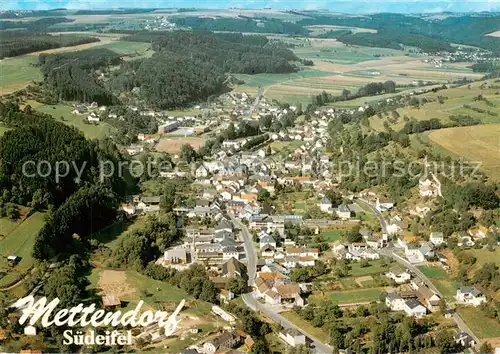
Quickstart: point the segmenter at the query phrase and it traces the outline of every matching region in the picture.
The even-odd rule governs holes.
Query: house
[[[428,244],[425,244],[418,248],[414,248],[408,245],[406,245],[405,250],[405,254],[410,263],[420,263],[425,262],[426,259],[434,257],[434,253],[433,251]]]
[[[460,287],[457,291],[455,296],[456,300],[460,303],[474,306],[478,306],[487,301],[485,296],[480,290],[475,287]]]
[[[16,265],[18,263],[19,259],[19,257],[15,255],[9,255],[7,258],[8,263],[12,266]]]
[[[321,211],[327,213],[331,212],[332,207],[332,203],[331,202],[327,197],[323,197],[320,202],[319,205]]]
[[[287,329],[282,329],[279,333],[279,338],[283,340],[287,345],[294,347],[301,345],[305,345],[306,341],[305,335],[298,331],[298,330],[291,328],[285,328]]]
[[[405,309],[405,302],[397,293],[391,292],[386,295],[385,302],[386,306],[388,307],[393,311],[404,311]]]
[[[198,178],[203,178],[208,176],[208,171],[206,167],[202,165],[200,165],[195,171],[195,177]]]
[[[265,234],[267,235],[262,236],[259,241],[259,247],[262,249],[264,246],[269,245],[275,248],[276,248],[276,242],[272,236]]]
[[[395,269],[390,271],[386,273],[385,272],[385,276],[389,278],[394,280],[397,284],[402,284],[407,282],[411,280],[411,275],[409,272],[405,271],[400,271]]]
[[[376,209],[381,212],[384,211],[391,209],[394,205],[394,202],[386,198],[377,198],[376,203]]]
[[[429,179],[425,179],[427,180],[419,180],[419,193],[421,197],[436,197],[438,194],[438,189],[434,182]]]
[[[234,258],[229,258],[222,266],[222,276],[225,277],[235,278],[242,277],[246,278],[247,276],[247,269],[245,265],[236,259]]]
[[[458,240],[457,245],[459,247],[471,247],[475,245],[475,243],[472,239],[472,236],[471,236],[465,232],[461,231],[459,231],[457,235]]]
[[[471,335],[465,332],[459,332],[455,337],[455,342],[465,348],[474,347],[476,344],[475,340],[473,339]]]
[[[440,296],[435,293],[429,288],[425,285],[421,285],[416,291],[419,298],[429,311],[435,311],[439,309],[440,302],[441,300]]]
[[[132,204],[128,204],[126,203],[121,205],[121,209],[129,215],[134,215],[136,211],[136,209],[134,205]]]
[[[274,246],[267,244],[268,245],[264,245],[261,249],[261,256],[265,258],[269,258],[274,257],[275,252],[276,250]]]
[[[404,309],[403,309],[408,316],[417,318],[421,318],[425,316],[427,312],[426,308],[421,302],[416,299],[412,298],[409,299],[405,301]]]
[[[336,212],[338,217],[342,219],[349,219],[351,216],[351,211],[347,205],[345,204],[340,204],[338,207],[337,212]]]
[[[188,260],[188,252],[186,248],[178,248],[174,249],[168,249],[164,251],[164,260],[173,264],[184,264],[189,263]],[[190,255],[189,253],[189,257],[190,259]]]
[[[389,235],[395,235],[401,233],[402,230],[403,232],[404,225],[401,218],[398,216],[393,216],[389,221],[387,225],[387,231]]]
[[[430,234],[429,241],[434,245],[438,246],[442,245],[445,241],[443,232],[431,232]]]
[[[232,332],[228,331],[225,331],[218,335],[214,338],[204,343],[203,346],[204,353],[209,354],[214,354],[215,352],[225,348],[230,349],[234,346],[239,342],[239,336]]]

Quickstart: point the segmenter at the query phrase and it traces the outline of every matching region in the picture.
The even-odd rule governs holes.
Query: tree
[[[334,205],[338,205],[342,204],[343,200],[342,194],[337,190],[335,189],[329,189],[325,191],[325,196],[329,199],[333,206]]]
[[[294,282],[299,283],[307,282],[310,278],[309,273],[309,271],[307,267],[297,267],[292,269],[292,271],[290,275],[290,279]]]
[[[447,330],[442,330],[444,331],[439,331],[436,335],[435,342],[436,340],[436,345],[440,350],[440,352],[444,354],[447,353],[452,353],[456,352],[457,346],[456,342],[455,342],[453,333],[452,332]]]
[[[394,93],[396,88],[396,85],[394,81],[390,80],[385,82],[384,83],[383,85],[385,93]]]
[[[173,209],[175,202],[175,187],[170,183],[169,183],[164,187],[163,194],[160,198],[160,207],[163,211],[167,212],[171,212]]]
[[[486,341],[482,343],[479,349],[479,354],[491,354],[494,352],[493,349],[492,345],[488,342],[487,343]]]
[[[258,193],[257,200],[262,203],[264,202],[268,202],[271,196],[268,190],[264,188],[262,188]]]
[[[192,146],[188,144],[185,144],[181,146],[180,151],[180,159],[187,163],[191,163],[193,161],[197,158],[197,154],[193,147]]]
[[[6,216],[12,220],[16,220],[19,219],[20,215],[19,209],[17,205],[13,203],[8,203],[5,208],[6,212]]]
[[[350,230],[344,233],[344,237],[347,242],[350,243],[358,242],[362,241],[362,236],[359,231],[360,229],[359,225],[357,225]]]
[[[216,302],[219,291],[218,290],[213,282],[207,279],[203,282],[203,286],[200,294],[198,299],[209,302],[214,303]]]
[[[247,282],[243,277],[239,277],[237,278],[231,278],[228,284],[228,290],[234,293],[235,294],[242,294],[246,292],[247,292]]]

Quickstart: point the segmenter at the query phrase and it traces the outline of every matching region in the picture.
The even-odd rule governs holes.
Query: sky
[[[137,8],[187,8],[191,7],[212,9],[239,8],[255,9],[260,8],[285,9],[300,9],[313,10],[324,9],[336,12],[355,13],[395,12],[402,13],[434,13],[446,11],[459,12],[500,11],[500,0],[449,0],[445,1],[427,0],[388,0],[382,1],[360,0],[308,0],[304,1],[298,0],[0,0],[0,10],[8,10],[19,9],[23,10],[34,9],[38,10],[56,8],[81,9]]]

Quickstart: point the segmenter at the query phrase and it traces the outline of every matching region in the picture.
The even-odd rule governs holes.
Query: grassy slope
[[[27,270],[33,265],[34,261],[32,254],[33,247],[35,242],[35,238],[38,232],[44,223],[44,214],[42,213],[36,212],[28,218],[15,227],[9,227],[10,231],[0,242],[0,250],[2,258],[0,260],[0,269],[4,271],[9,269],[5,257],[12,255],[16,255],[21,258],[20,262],[12,269],[8,271],[6,276],[0,279],[0,286],[7,284],[17,279],[21,274]],[[1,223],[5,226],[5,221]]]
[[[97,125],[91,124],[86,124],[82,121],[86,119],[86,115],[76,115],[71,113],[73,107],[65,104],[47,105],[39,103],[35,101],[28,101],[27,104],[31,104],[32,108],[40,112],[50,114],[56,119],[63,117],[63,123],[73,126],[82,131],[87,138],[92,139],[99,139],[107,137],[115,130],[112,126],[105,122],[101,122]]]
[[[32,66],[37,63],[38,60],[36,56],[30,55],[24,55],[19,57],[7,58],[0,60],[0,94],[12,92],[23,87],[33,80],[40,80],[43,78],[39,68]]]
[[[496,178],[500,178],[500,124],[483,125],[443,129],[431,132],[428,136],[432,142],[441,146],[453,154],[461,156],[470,161],[481,163],[481,169],[491,177]]]

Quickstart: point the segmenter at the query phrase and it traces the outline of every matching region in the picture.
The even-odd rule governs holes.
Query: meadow
[[[77,115],[70,112],[74,109],[72,106],[65,104],[46,105],[35,101],[30,100],[25,103],[30,105],[34,110],[51,115],[57,120],[59,120],[65,124],[76,127],[79,130],[89,139],[102,139],[110,136],[116,129],[106,122],[100,122],[97,124],[89,124],[85,123],[87,115]]]
[[[481,170],[494,179],[500,178],[500,162],[499,158],[500,154],[500,124],[482,125],[442,129],[431,132],[428,136],[432,142],[439,145],[453,154],[464,157],[467,161],[477,162],[481,162]]]
[[[457,311],[460,315],[466,324],[468,325],[475,335],[481,339],[492,338],[500,337],[500,324],[499,322],[484,315],[480,308],[470,307],[465,307],[463,308],[459,308]]]
[[[0,60],[0,95],[10,93],[15,91],[21,89],[33,81],[37,81],[42,80],[42,75],[39,69],[35,65],[38,61],[37,57],[33,55],[25,55],[11,58],[5,58]]]
[[[451,300],[456,295],[456,291],[460,285],[458,281],[452,280],[452,276],[448,274],[445,270],[439,267],[435,267],[421,266],[419,269],[425,276],[429,278],[439,291],[447,298]]]
[[[337,304],[346,304],[377,301],[381,298],[379,297],[384,293],[384,289],[374,288],[369,289],[362,289],[350,291],[346,291],[334,292],[330,294],[331,301]]]
[[[36,212],[26,219],[16,222],[5,219],[0,219],[0,226],[2,235],[0,239],[0,272],[7,273],[0,280],[0,288],[8,286],[20,279],[22,275],[32,267],[35,261],[32,255],[32,252],[36,236],[44,223],[45,217],[44,213]],[[13,267],[8,264],[6,258],[10,255],[17,255],[21,260]]]

